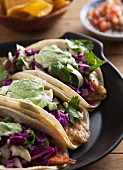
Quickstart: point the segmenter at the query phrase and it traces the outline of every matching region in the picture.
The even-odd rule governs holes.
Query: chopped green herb
[[[30,130],[29,134],[25,139],[25,144],[27,148],[29,148],[34,144],[35,140],[35,135],[33,130]]]
[[[69,114],[70,122],[74,124],[76,121],[76,120],[80,118],[80,117],[77,111],[78,110],[80,101],[77,96],[74,96],[68,104],[67,112],[68,116]]]
[[[59,78],[59,79],[65,83],[71,82],[71,76],[72,70],[68,68],[62,64],[60,63],[56,63],[58,64],[54,64],[51,68],[51,70],[50,74],[54,76]]]
[[[0,81],[2,81],[2,82],[6,80],[7,79],[9,74],[7,70],[5,70],[1,65],[0,67]]]
[[[17,68],[22,69],[23,66],[25,65],[22,59],[21,58],[15,63],[17,64],[15,64]]]
[[[9,122],[10,123],[14,123],[14,118],[10,116],[6,116],[3,120],[3,122],[8,123]]]
[[[77,55],[78,53],[78,55],[82,53],[83,48],[85,48],[85,50],[89,51],[93,50],[94,46],[93,42],[90,40],[81,39],[77,40],[72,39],[70,40],[66,40],[68,44],[69,48],[76,52]]]
[[[58,109],[64,112],[66,111],[66,109],[62,104],[58,104]]]
[[[87,61],[87,64],[91,66],[89,70],[92,71],[96,69],[98,67],[102,65],[107,62],[106,60],[102,60],[95,56],[93,52],[92,51],[90,52],[85,53],[84,57]]]
[[[43,143],[42,146],[49,146],[49,141],[47,141]]]
[[[51,68],[50,74],[55,77],[56,77],[60,80],[65,83],[70,83],[74,85],[76,88],[78,85],[78,79],[77,75],[74,74],[72,69],[70,69],[66,66],[60,63],[56,63],[58,64],[54,64]]]
[[[68,104],[68,107],[71,106],[75,108],[77,110],[79,107],[80,101],[77,96],[74,96]]]

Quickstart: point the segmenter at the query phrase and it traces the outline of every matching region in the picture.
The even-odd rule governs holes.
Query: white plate
[[[87,15],[88,11],[97,5],[105,1],[106,0],[98,0],[96,1],[91,1],[91,2],[86,4],[81,10],[80,14],[80,18],[82,23],[85,27],[87,29],[93,33],[101,38],[106,38],[104,39],[119,41],[120,39],[120,41],[122,40],[123,42],[123,31],[122,33],[118,32],[110,32],[112,31],[102,32],[100,31],[91,25],[87,17]]]

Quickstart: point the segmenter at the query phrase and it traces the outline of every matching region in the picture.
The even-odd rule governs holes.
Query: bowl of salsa
[[[85,5],[82,9],[80,13],[80,18],[83,25],[90,31],[94,33],[102,38],[106,38],[112,40],[123,40],[123,2],[120,0],[96,0],[98,1],[93,1]]]

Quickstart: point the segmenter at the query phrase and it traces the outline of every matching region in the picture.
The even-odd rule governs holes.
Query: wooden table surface
[[[80,21],[79,14],[80,16],[80,11],[84,4],[85,4],[90,1],[88,0],[78,0],[61,18],[57,21],[55,25],[48,29],[44,31],[40,32],[30,32],[32,33],[25,32],[20,32],[12,30],[1,25],[0,26],[0,43],[9,41],[14,40],[34,39],[36,38],[40,39],[41,38],[56,38],[62,35],[66,32],[70,31],[74,32],[83,33],[91,36],[95,38],[99,39],[89,32],[84,28]],[[123,170],[123,140],[111,153],[104,158],[94,164],[87,167],[83,168],[83,170]],[[112,42],[104,40],[101,40],[103,42],[104,46],[104,53],[108,60],[112,62],[118,69],[123,75],[123,41],[121,42]]]

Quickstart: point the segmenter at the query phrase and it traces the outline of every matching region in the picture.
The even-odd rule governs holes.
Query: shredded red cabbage
[[[40,160],[48,160],[53,157],[57,155],[57,149],[52,147],[46,146],[32,146],[30,150],[30,154],[32,159],[31,158],[32,161],[37,159],[40,158]]]
[[[15,72],[22,71],[20,69],[15,66],[17,65],[15,65],[18,60],[17,58],[13,58],[15,59],[11,62],[12,61],[7,61],[4,67],[6,69],[4,70],[9,70],[9,73],[12,74],[17,73]]]
[[[13,167],[17,168],[15,167],[19,168],[22,168],[22,165],[19,159],[20,158],[16,158],[12,157],[8,160],[6,167],[7,168],[15,168]]]
[[[90,67],[89,65],[85,64],[83,64],[83,63],[79,65],[79,68],[82,74],[84,74],[84,73],[89,71]]]
[[[81,95],[82,92],[80,92],[82,91],[71,84],[69,82],[67,85],[80,95]]]
[[[88,79],[84,78],[84,82],[82,87],[79,89],[75,87],[69,83],[67,85],[80,95],[85,99],[91,94],[95,92],[95,90],[92,86]],[[89,102],[89,101],[87,102],[93,105],[95,105],[95,103],[93,102]]]
[[[8,70],[11,66],[11,62],[9,61],[7,61],[4,67],[5,70]]]
[[[2,136],[0,139],[0,146],[1,148],[4,144],[5,145],[6,142],[9,138],[9,136]]]
[[[48,141],[47,137],[42,137],[41,133],[39,131],[35,131],[35,135],[37,143],[43,144],[44,143]],[[46,136],[45,134],[44,136]]]
[[[15,167],[14,162],[15,164],[15,158],[10,158],[7,162],[6,168],[11,168]]]
[[[29,133],[28,132],[26,129],[25,131],[21,132],[22,133],[17,132],[13,135],[15,136],[10,136],[9,140],[10,138],[10,145],[20,145],[24,146],[24,141],[25,137],[27,137]]]
[[[22,160],[21,162],[23,166],[23,167],[36,166],[41,166],[39,165],[44,166],[48,166],[49,164],[49,159],[53,157],[57,156],[57,150],[58,149],[47,146],[34,146],[30,149],[30,153],[32,158],[31,162],[27,162],[26,160]]]
[[[60,123],[64,129],[65,131],[68,125],[68,115],[63,113],[61,110],[56,109],[51,112],[51,113]]]
[[[27,56],[29,56],[34,55],[39,53],[39,51],[37,50],[26,50],[24,51]]]
[[[13,80],[11,79],[7,79],[6,81],[5,79],[3,86],[7,86],[11,84]]]
[[[17,56],[16,58],[15,56],[12,62],[12,64],[15,64],[18,60]]]
[[[43,69],[39,63],[38,63],[34,60],[33,62],[34,66],[35,66],[41,70],[43,70]]]
[[[85,64],[87,64],[87,62],[84,57],[84,55],[78,55],[80,56],[73,55],[72,56],[76,61],[77,62],[81,62]]]
[[[97,104],[96,103],[95,101],[89,101],[88,99],[88,103],[93,106]]]
[[[91,93],[95,92],[95,90],[92,86],[88,79],[84,78],[84,82],[82,90],[82,97],[87,98]],[[85,91],[85,89],[86,89],[86,90]]]
[[[20,51],[19,53],[20,50],[18,50],[16,51],[14,56],[16,57],[14,58],[18,58],[20,54]]]

